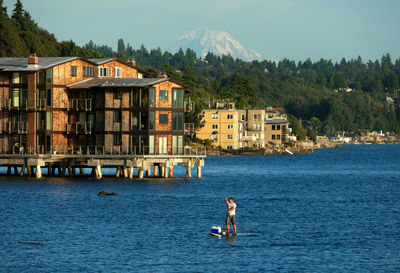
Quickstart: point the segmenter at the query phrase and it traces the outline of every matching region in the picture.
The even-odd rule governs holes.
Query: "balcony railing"
[[[13,98],[15,99],[10,98],[7,102],[7,107],[9,110],[14,109],[18,109],[18,110],[22,109],[23,110],[27,110],[28,108],[27,99],[25,98]]]
[[[28,125],[28,123],[23,121],[13,122],[10,121],[9,124],[9,133],[27,133]]]
[[[70,124],[66,124],[66,133],[69,134],[91,134],[93,131],[94,127],[92,122],[78,122],[76,123]]]
[[[184,103],[184,111],[187,112],[194,112],[195,108],[195,102],[193,101],[189,98],[185,98]]]
[[[93,99],[69,99],[68,102],[68,107],[67,105],[68,110],[85,111],[91,111],[93,107]]]
[[[160,150],[153,147],[145,146],[127,147],[110,145],[108,146],[84,145],[70,146],[53,146],[37,145],[36,148],[28,146],[0,146],[0,154],[25,154],[29,155],[36,154],[68,155],[86,156],[132,156],[134,159],[134,156],[165,156],[169,155],[182,156],[205,156],[207,152],[205,147],[195,147],[185,146],[173,147],[172,152],[168,153]]]

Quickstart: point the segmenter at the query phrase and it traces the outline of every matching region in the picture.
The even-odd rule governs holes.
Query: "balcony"
[[[36,109],[38,109],[42,110],[46,109],[47,105],[46,103],[46,99],[44,98],[37,98],[36,103]]]
[[[78,122],[76,123],[70,124],[66,124],[66,133],[69,134],[91,134],[93,131],[93,123],[91,122]]]
[[[68,102],[67,108],[68,110],[85,111],[91,111],[93,107],[93,99],[69,99]]]
[[[184,111],[189,113],[194,112],[195,108],[195,102],[193,101],[189,98],[185,98],[184,103]]]
[[[19,110],[28,110],[27,103],[27,99],[25,98],[15,98],[13,99],[8,99],[7,104],[7,108],[10,110],[14,109]]]
[[[10,120],[8,128],[9,129],[9,133],[13,133],[26,134],[28,130],[27,129],[27,122],[24,121],[12,122]]]

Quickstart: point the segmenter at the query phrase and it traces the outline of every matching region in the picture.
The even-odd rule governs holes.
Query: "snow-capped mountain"
[[[206,28],[197,28],[185,34],[179,38],[169,46],[169,51],[176,52],[181,48],[185,50],[189,48],[195,51],[198,56],[205,57],[209,51],[210,52],[219,55],[230,55],[235,58],[239,58],[246,61],[261,60],[263,56],[252,49],[246,47],[236,40],[226,31],[217,31]]]

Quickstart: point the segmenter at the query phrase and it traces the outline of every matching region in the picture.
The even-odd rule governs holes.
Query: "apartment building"
[[[235,108],[233,102],[218,102],[214,104],[213,109],[206,109],[202,111],[201,116],[202,119],[205,123],[204,127],[200,128],[196,134],[197,138],[205,140],[207,139],[211,140],[213,146],[220,146],[224,149],[239,149],[239,144],[240,138],[239,131],[238,112]]]
[[[243,129],[242,136],[243,136],[241,146],[244,147],[251,147],[255,149],[260,149],[265,147],[265,136],[264,132],[265,128],[265,109],[241,109],[238,110],[240,121],[243,125]]]
[[[289,136],[291,132],[291,128],[289,128],[289,122],[287,118],[286,114],[283,113],[283,109],[279,108],[272,108],[270,107],[265,110],[265,117],[266,115],[265,124],[265,138],[266,144],[280,147],[284,144],[289,142]]]
[[[116,59],[88,59],[77,57],[48,57],[40,58],[32,56],[28,58],[0,58],[0,151],[5,152],[25,151],[29,149],[32,153],[55,153],[63,148],[69,150],[78,146],[84,149],[97,149],[101,146],[104,152],[118,151],[125,153],[142,151],[146,153],[181,154],[184,144],[184,115],[186,107],[185,95],[190,91],[181,84],[166,77],[150,78],[147,72],[137,67],[134,62],[123,62]]]
[[[206,125],[198,131],[197,136],[200,139],[210,139],[213,146],[220,146],[225,149],[236,149],[248,147],[255,149],[262,149],[268,146],[277,146],[279,147],[288,142],[288,137],[290,133],[289,123],[286,116],[283,112],[283,109],[270,108],[264,109],[236,109],[234,103],[229,101],[219,101],[214,103],[212,109],[206,109],[200,114]]]

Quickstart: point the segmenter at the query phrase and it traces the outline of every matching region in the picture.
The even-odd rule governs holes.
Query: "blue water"
[[[347,146],[339,150],[316,150],[313,154],[289,156],[247,157],[208,157],[203,172],[203,179],[148,180],[140,182],[107,179],[101,183],[91,179],[70,180],[60,179],[0,179],[0,272],[230,272],[400,272],[400,145],[369,145],[365,146]],[[223,225],[226,211],[224,196],[233,196],[237,205],[238,237],[220,238],[208,236],[212,224]],[[120,196],[98,197],[97,193],[103,190],[118,192]],[[41,242],[43,246],[20,244],[16,241]],[[183,177],[183,169],[176,167],[174,174]]]

